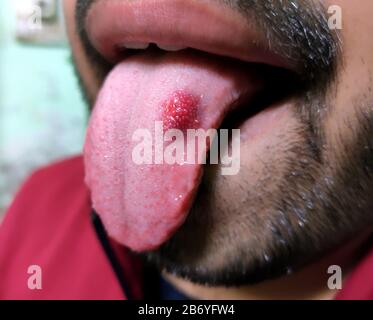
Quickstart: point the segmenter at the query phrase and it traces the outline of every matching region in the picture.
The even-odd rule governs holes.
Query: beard
[[[217,168],[207,168],[196,199],[187,220],[178,232],[158,250],[146,254],[148,260],[170,273],[197,283],[211,285],[237,286],[256,283],[275,278],[297,271],[366,231],[372,230],[373,218],[373,203],[370,196],[373,191],[373,112],[361,112],[367,109],[366,105],[355,106],[359,116],[353,122],[335,146],[322,144],[320,151],[315,147],[313,133],[305,129],[311,127],[302,120],[298,111],[294,112],[294,117],[298,119],[299,125],[274,138],[276,145],[267,146],[265,156],[255,155],[256,169],[243,165],[239,176],[233,177],[216,174]],[[261,163],[259,171],[256,163]],[[302,108],[311,107],[304,104]],[[346,133],[350,139],[345,138]]]
[[[249,20],[265,31],[265,36],[279,53],[291,60],[297,61],[298,72],[302,81],[294,106],[288,110],[288,120],[271,129],[271,140],[245,152],[245,144],[242,145],[240,174],[236,176],[222,176],[218,174],[219,166],[205,166],[205,173],[194,203],[184,224],[170,240],[157,250],[145,254],[148,261],[172,274],[201,284],[234,286],[254,283],[281,276],[297,270],[314,261],[348,241],[361,232],[371,228],[373,223],[373,139],[373,109],[367,97],[351,107],[355,109],[357,116],[337,132],[335,142],[327,136],[326,119],[335,107],[332,92],[337,81],[342,49],[339,34],[331,32],[328,26],[325,8],[317,2],[296,1],[297,5],[270,1],[222,1],[248,16]],[[82,42],[98,78],[104,78],[110,67],[90,44],[84,28],[84,18],[92,0],[77,1],[77,21]]]

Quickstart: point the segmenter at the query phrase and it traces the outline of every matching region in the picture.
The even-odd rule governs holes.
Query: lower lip
[[[241,133],[241,142],[249,141],[250,144],[254,142],[255,140],[263,138],[266,136],[270,136],[273,127],[275,127],[278,123],[282,123],[285,118],[289,116],[292,105],[290,102],[283,102],[280,104],[275,104],[266,108],[243,122],[240,127]]]

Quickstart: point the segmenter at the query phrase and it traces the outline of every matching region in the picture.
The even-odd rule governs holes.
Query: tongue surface
[[[153,164],[136,164],[133,158],[133,151],[143,140],[134,140],[134,133],[139,129],[146,129],[150,134],[150,140],[155,146],[155,122],[163,121],[164,129],[204,129],[217,128],[233,103],[243,95],[254,94],[257,84],[240,65],[222,63],[220,60],[212,61],[207,57],[188,54],[169,53],[161,56],[142,55],[133,57],[116,66],[106,80],[100,93],[91,118],[86,139],[85,150],[86,182],[91,191],[93,206],[102,219],[104,225],[110,236],[135,251],[145,251],[155,249],[169,239],[185,220],[192,203],[202,175],[202,166],[198,164],[155,164],[155,149],[154,145],[151,153]]]

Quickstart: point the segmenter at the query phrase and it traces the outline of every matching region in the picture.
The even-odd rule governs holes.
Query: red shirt
[[[89,193],[84,183],[84,171],[82,157],[77,157],[44,168],[34,173],[26,182],[19,192],[7,213],[0,227],[0,299],[127,299],[98,238],[91,220],[91,207]],[[125,248],[121,248],[121,259],[124,276],[132,290],[134,298],[141,298],[141,271],[136,260]],[[42,285],[42,290],[29,290],[28,285],[28,268],[32,265],[40,266],[42,273],[41,281]]]
[[[91,220],[91,206],[89,193],[84,183],[84,170],[82,157],[76,157],[47,167],[37,171],[28,179],[19,192],[0,226],[0,299],[126,299],[126,295],[123,291],[117,277],[96,233]],[[373,299],[373,249],[352,274],[337,299]],[[142,271],[138,260],[126,249],[113,242],[113,247],[118,256],[123,276],[133,297],[137,299],[142,298]],[[28,268],[33,265],[40,266],[42,273],[42,290],[28,288]]]

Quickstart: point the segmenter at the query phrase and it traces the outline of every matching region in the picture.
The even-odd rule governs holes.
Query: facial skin
[[[296,9],[289,0],[282,6],[270,5],[273,1],[233,1],[223,1],[229,8],[233,8],[262,28],[276,50],[294,61],[304,83],[294,104],[283,110],[284,114],[276,125],[265,131],[265,138],[249,144],[241,141],[241,173],[236,176],[223,176],[216,174],[216,168],[207,168],[197,197],[187,221],[169,242],[156,251],[148,254],[150,259],[169,272],[196,282],[212,285],[243,285],[281,276],[304,267],[364,232],[371,230],[373,221],[373,90],[373,22],[371,18],[373,3],[369,0],[361,0],[358,5],[349,0],[321,1],[294,1],[299,5]],[[108,66],[99,59],[85,37],[83,16],[91,1],[64,0],[67,25],[75,63],[89,101],[93,105]],[[326,27],[328,5],[339,5],[343,11],[343,30],[333,32]],[[316,35],[309,44],[304,32]],[[78,4],[78,29],[75,17]],[[206,1],[212,5],[218,1]],[[270,12],[271,20],[265,17]]]

